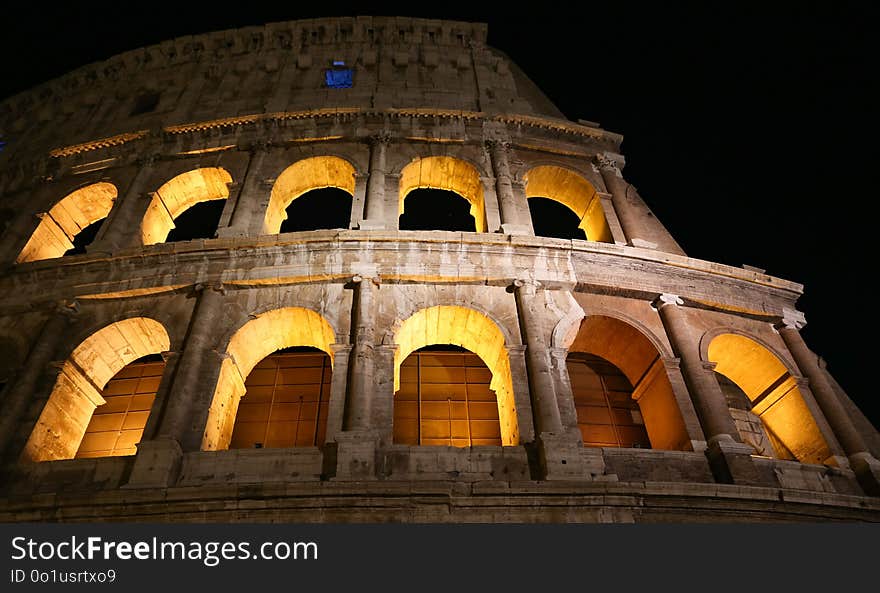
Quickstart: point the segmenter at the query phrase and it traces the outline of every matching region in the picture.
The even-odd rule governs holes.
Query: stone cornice
[[[42,300],[146,297],[161,292],[171,292],[188,284],[222,281],[229,289],[335,281],[344,282],[352,273],[343,263],[345,252],[368,249],[386,283],[453,283],[507,286],[521,265],[540,251],[548,264],[536,279],[551,290],[574,285],[585,292],[634,291],[647,295],[668,292],[670,286],[692,287],[678,291],[685,300],[710,308],[762,318],[777,319],[785,308],[791,308],[802,292],[802,285],[750,271],[700,260],[610,244],[490,234],[433,232],[349,231],[318,231],[261,237],[196,241],[189,244],[162,244],[125,250],[112,255],[83,255],[16,265],[0,278],[0,294],[15,295],[15,302],[28,302],[37,307]],[[449,245],[468,253],[455,260],[468,263],[474,254],[503,257],[510,269],[501,269],[496,263],[447,265],[431,255],[442,247],[448,252]],[[425,264],[411,268],[408,259],[394,254],[409,254],[413,243],[420,244]],[[222,260],[236,262],[219,277],[212,276],[213,263]],[[315,256],[324,251],[344,255],[323,263]],[[3,314],[10,314],[11,301],[0,303]],[[593,269],[608,271],[606,280],[593,274]],[[622,278],[634,276],[630,288],[620,284]]]
[[[413,118],[458,121],[506,126],[510,131],[511,146],[541,152],[564,154],[590,159],[594,152],[618,147],[622,139],[621,135],[560,120],[508,114],[495,115],[482,112],[429,109],[394,109],[380,110],[342,107],[311,110],[248,115],[167,126],[153,131],[143,130],[121,133],[108,137],[53,149],[43,156],[35,155],[8,166],[0,174],[0,188],[7,181],[6,191],[14,193],[48,178],[57,179],[67,169],[76,173],[76,168],[89,165],[78,160],[116,158],[118,164],[142,151],[162,152],[164,146],[169,156],[178,154],[178,145],[206,135],[231,134],[229,148],[236,146],[241,134],[258,137],[277,134],[277,125],[289,122],[313,120],[331,123],[342,120],[351,121],[359,118],[404,121]],[[522,137],[523,132],[560,134],[562,139],[577,143],[586,141],[592,143],[580,152],[533,144],[539,139],[537,135]],[[330,137],[286,138],[284,142],[311,142],[338,140],[343,136]],[[467,137],[459,138],[426,138],[418,141],[438,142],[467,141]]]
[[[58,158],[71,156],[104,148],[121,145],[136,140],[146,137],[150,131],[143,130],[136,132],[124,133],[110,137],[78,144],[52,150],[48,153],[51,158]]]

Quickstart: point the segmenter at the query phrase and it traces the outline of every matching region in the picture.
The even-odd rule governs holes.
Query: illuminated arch
[[[475,310],[459,306],[441,305],[420,310],[404,321],[395,334],[395,342],[398,346],[394,362],[394,391],[400,390],[400,364],[413,352],[423,347],[440,344],[448,344],[462,347],[477,355],[486,365],[492,373],[490,388],[496,394],[503,445],[515,445],[519,443],[519,434],[509,358],[503,334],[497,325],[485,315]]]
[[[42,461],[73,458],[76,454],[96,407],[105,403],[101,392],[110,379],[130,363],[147,355],[160,353],[170,349],[170,339],[162,324],[150,318],[134,317],[113,323],[92,334],[75,349],[64,363],[50,396],[25,447],[24,458],[33,461]]]
[[[286,210],[292,201],[311,190],[333,187],[343,190],[353,195],[355,187],[355,168],[347,161],[337,156],[318,156],[301,160],[286,168],[278,177],[273,186],[263,226],[263,234],[279,234],[283,222],[287,217]]]
[[[601,201],[595,189],[584,177],[570,170],[551,165],[543,165],[531,169],[525,176],[525,189],[527,198],[537,197],[548,198],[564,205],[577,215],[580,221],[579,228],[583,229],[589,241],[613,242],[610,229],[604,214]]]
[[[281,349],[297,346],[310,346],[325,352],[333,363],[333,353],[330,347],[335,341],[335,333],[324,317],[311,310],[298,307],[288,307],[269,311],[259,315],[238,329],[229,341],[211,404],[201,446],[202,450],[222,450],[228,448],[240,399],[245,393],[245,380],[256,365],[264,358]]]
[[[479,172],[473,165],[460,159],[444,156],[432,156],[418,159],[410,163],[401,171],[399,189],[399,215],[403,214],[406,196],[413,190],[426,188],[452,191],[466,199],[470,204],[470,214],[474,217],[476,232],[485,232],[486,228],[484,194]]]
[[[633,386],[632,396],[638,403],[652,447],[656,449],[685,450],[689,448],[689,439],[684,421],[663,363],[661,353],[651,339],[631,324],[610,316],[600,315],[589,315],[582,321],[576,337],[569,347],[569,353],[585,353],[600,357],[618,368]]]
[[[98,182],[81,188],[69,194],[56,204],[46,213],[40,215],[41,221],[15,261],[19,263],[62,257],[65,252],[73,247],[73,240],[83,229],[100,220],[107,217],[117,196],[117,189],[112,183]]]
[[[141,232],[143,244],[148,245],[164,242],[175,225],[174,221],[185,211],[197,203],[228,198],[229,194],[228,184],[232,182],[231,176],[224,168],[198,168],[176,176],[161,186],[155,193],[141,224]]]
[[[755,340],[740,334],[723,333],[714,337],[708,344],[707,357],[709,361],[716,363],[715,371],[736,384],[749,399],[752,406],[750,412],[759,418],[779,456],[789,453],[800,462],[821,464],[831,456],[830,450],[792,375],[779,358],[766,347]]]

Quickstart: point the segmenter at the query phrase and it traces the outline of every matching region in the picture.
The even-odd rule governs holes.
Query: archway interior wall
[[[476,232],[486,232],[486,217],[483,187],[478,170],[468,162],[453,157],[443,156],[430,156],[417,159],[404,167],[400,174],[398,215],[403,214],[406,196],[415,189],[428,188],[452,191],[465,198],[470,204],[470,214],[474,217]]]
[[[822,463],[830,457],[831,452],[793,377],[779,359],[765,347],[752,339],[738,334],[722,334],[712,339],[708,346],[708,360],[717,364],[715,370],[737,384],[753,403],[752,413],[759,417],[770,432],[800,461],[806,463]]]
[[[16,259],[17,263],[61,257],[65,252],[73,247],[73,240],[78,233],[93,223],[106,217],[109,213],[117,196],[117,189],[112,183],[98,182],[81,188],[69,194],[57,203],[46,213],[41,216],[41,221]]]
[[[593,186],[585,179],[576,173],[558,166],[544,165],[531,169],[525,176],[526,185],[525,189],[527,198],[540,197],[551,199],[564,205],[574,212],[580,220],[579,228],[583,229],[589,241],[606,242],[613,242],[612,235],[603,211],[601,201]]]
[[[684,421],[662,361],[656,347],[636,328],[618,319],[600,315],[590,315],[583,320],[577,336],[569,348],[569,352],[583,352],[600,356],[620,369],[634,387],[633,398],[637,399],[653,449],[686,450],[691,446]]]
[[[189,208],[200,202],[229,198],[228,184],[232,182],[232,177],[225,169],[217,167],[195,169],[176,176],[161,186],[155,193],[141,223],[141,236],[144,246],[164,242],[175,225],[174,220]]]
[[[31,461],[40,461],[74,458],[95,408],[105,402],[100,392],[112,377],[130,363],[144,356],[170,350],[170,339],[163,325],[151,318],[135,317],[113,323],[92,334],[75,349],[64,363],[47,402],[25,447],[23,457]]]
[[[220,450],[228,448],[240,399],[245,393],[245,380],[257,363],[270,354],[284,348],[296,346],[311,346],[327,353],[333,364],[333,352],[330,346],[335,342],[335,334],[329,323],[316,312],[298,307],[288,307],[267,311],[244,325],[231,337],[221,364],[220,372],[208,412],[208,418],[201,445],[201,450]]]
[[[318,156],[300,160],[286,168],[276,180],[271,191],[262,231],[265,234],[276,234],[280,232],[281,226],[287,217],[286,210],[292,201],[311,190],[331,187],[343,190],[354,196],[355,192],[355,169],[347,160],[335,156]]]
[[[400,364],[414,351],[427,346],[439,344],[448,344],[460,346],[479,356],[492,373],[490,388],[495,392],[498,405],[503,445],[519,445],[519,432],[509,358],[503,334],[493,321],[480,312],[460,306],[441,305],[420,310],[403,322],[394,338],[398,347],[394,359],[394,392],[398,391],[400,386]]]

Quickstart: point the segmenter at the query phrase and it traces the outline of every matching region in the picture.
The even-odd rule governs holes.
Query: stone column
[[[367,186],[368,179],[368,175],[359,173],[355,175],[355,185],[352,203],[352,208],[349,229],[358,229],[365,216],[365,206]]]
[[[369,177],[367,183],[365,214],[364,219],[360,221],[359,228],[363,230],[374,230],[387,228],[385,212],[386,186],[386,155],[387,147],[391,140],[391,136],[386,131],[372,136],[368,139],[370,147]]]
[[[328,406],[325,442],[331,442],[342,429],[349,369],[349,361],[352,345],[345,343],[330,344],[333,352],[333,365]]]
[[[0,459],[4,459],[10,453],[9,448],[14,441],[24,414],[35,393],[35,389],[41,376],[46,372],[62,338],[68,336],[67,326],[76,314],[76,302],[60,304],[43,325],[12,385],[10,385],[4,400],[4,411],[0,418]]]
[[[799,331],[807,322],[800,312],[785,309],[783,318],[778,327],[778,331],[792,355],[799,370],[808,380],[811,391],[821,411],[850,461],[851,466],[864,490],[871,495],[880,496],[880,463],[870,452],[866,442],[853,423],[835,392],[823,370],[819,367],[818,358],[808,347]]]
[[[612,195],[604,192],[597,191],[596,194],[601,204],[603,213],[610,231],[613,243],[619,245],[626,245],[626,236],[623,231],[619,218],[613,204]]]
[[[707,440],[707,456],[717,481],[749,485],[769,485],[766,479],[762,479],[751,458],[752,448],[741,442],[734,420],[729,411],[726,399],[714,375],[715,364],[701,359],[699,352],[698,337],[693,335],[681,306],[684,300],[674,294],[662,294],[654,303],[673,349],[680,360],[681,370]]]
[[[347,396],[343,416],[342,431],[335,435],[337,462],[336,460],[335,480],[376,479],[375,454],[378,438],[371,421],[373,397],[375,388],[374,375],[374,365],[376,293],[379,282],[377,278],[356,275],[352,280],[355,286],[351,326],[354,330],[354,339],[348,366]]]
[[[582,456],[583,447],[580,439],[566,433],[563,427],[552,374],[550,357],[540,322],[542,311],[546,309],[543,291],[539,290],[538,282],[517,279],[513,285],[523,342],[526,344],[526,367],[536,432],[541,478],[546,479],[589,479],[589,474],[583,473]]]
[[[227,226],[218,228],[217,238],[229,238],[264,234],[263,225],[271,194],[271,184],[267,184],[263,171],[263,164],[268,154],[269,146],[266,142],[261,141],[253,143],[250,147],[251,156],[243,179],[236,197],[232,212]]]
[[[628,245],[639,247],[654,248],[654,244],[643,240],[638,237],[641,227],[634,211],[627,199],[628,184],[623,178],[617,162],[602,153],[596,156],[595,161],[608,191],[611,195],[611,201]]]
[[[580,432],[578,426],[576,408],[574,404],[574,398],[567,367],[567,360],[568,350],[564,348],[549,348],[552,364],[552,369],[555,383],[557,402],[560,412],[560,416],[563,428],[566,432],[572,432],[580,439]]]
[[[217,358],[210,355],[223,312],[223,297],[226,289],[221,285],[207,285],[197,284],[192,292],[198,297],[188,331],[176,368],[176,372],[159,422],[155,439],[140,442],[128,487],[133,488],[158,487],[168,486],[176,479],[184,450],[194,450],[198,448],[197,440],[202,434],[192,425],[203,417],[196,413],[196,404],[200,398],[210,398],[213,394],[211,387],[203,384],[203,372],[206,362]]]
[[[537,434],[546,433],[562,434],[562,424],[550,368],[549,352],[545,342],[540,322],[539,310],[545,307],[543,295],[538,289],[538,284],[532,281],[516,280],[514,284],[514,292],[523,340],[526,345],[526,363]]]
[[[118,196],[96,239],[90,245],[86,246],[86,252],[91,254],[100,253],[112,253],[118,250],[142,244],[141,223],[152,199],[154,188],[146,187],[155,174],[154,164],[159,157],[158,153],[151,153],[137,160],[138,170],[128,187],[124,195]]]
[[[513,188],[509,165],[508,155],[511,143],[500,140],[487,140],[485,144],[489,153],[495,179],[495,187],[501,215],[501,227],[503,234],[522,235],[530,234],[529,226],[522,219],[522,209]]]

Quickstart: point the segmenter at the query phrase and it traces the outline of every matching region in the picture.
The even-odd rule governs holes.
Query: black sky
[[[489,22],[489,43],[507,53],[571,119],[585,118],[624,135],[625,174],[690,256],[735,265],[748,264],[765,268],[770,274],[802,283],[807,287],[799,305],[810,323],[803,332],[809,345],[826,359],[832,372],[877,426],[880,412],[873,382],[876,296],[865,282],[875,270],[874,221],[878,87],[878,50],[869,2],[857,4],[800,2],[778,7],[773,3],[659,3],[603,1],[582,4],[577,14],[531,2],[520,15],[498,6],[437,2],[375,8],[364,5],[289,2],[284,8],[252,1],[233,12],[219,3],[71,3],[57,8],[35,3],[0,30],[0,97],[5,97],[84,64],[176,36],[299,18],[364,14],[404,15]]]

